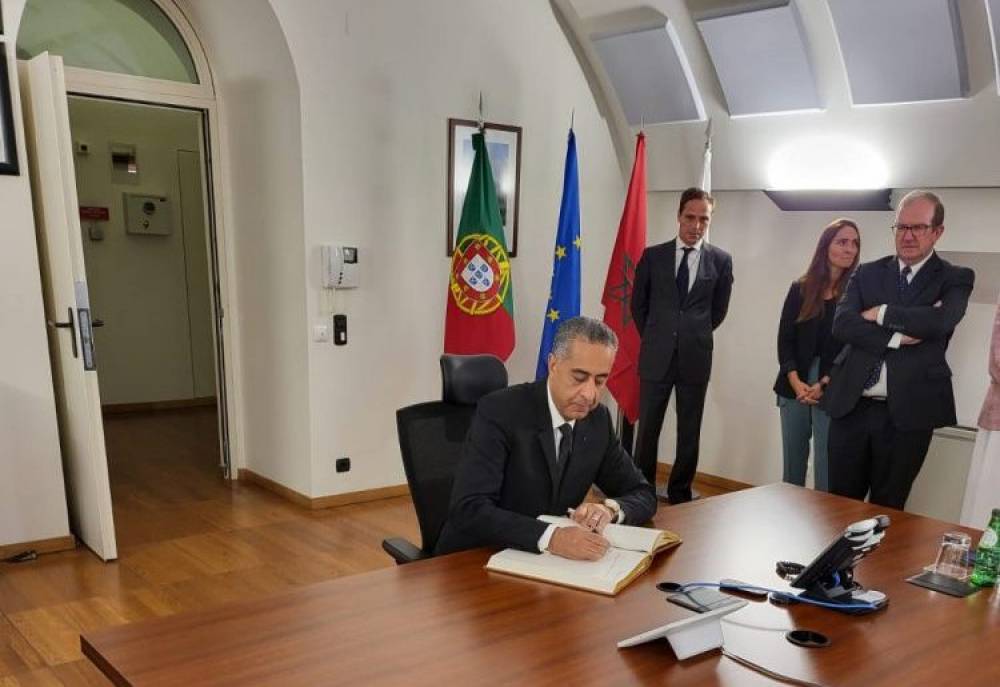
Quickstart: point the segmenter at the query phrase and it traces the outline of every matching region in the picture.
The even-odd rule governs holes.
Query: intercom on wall
[[[338,245],[321,245],[322,279],[323,288],[334,289],[343,289],[356,288],[358,284],[358,251],[356,247],[337,244]]]
[[[125,221],[126,233],[141,235],[157,235],[166,236],[172,233],[172,210],[170,202],[166,197],[153,195],[124,193]]]

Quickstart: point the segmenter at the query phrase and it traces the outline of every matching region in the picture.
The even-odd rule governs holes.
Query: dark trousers
[[[843,418],[832,419],[828,441],[830,492],[862,500],[868,495],[871,503],[903,510],[912,485],[922,466],[932,437],[933,429],[904,431],[893,426],[887,403],[862,397],[855,408]]]
[[[691,485],[695,476],[699,454],[700,434],[707,384],[685,384],[677,382],[677,364],[675,355],[666,378],[658,382],[642,379],[640,383],[640,413],[636,462],[648,482],[655,486],[658,451],[658,444],[664,418],[671,392],[675,390],[678,426],[677,433],[677,447],[667,487],[668,500],[672,503],[683,503],[691,500]]]

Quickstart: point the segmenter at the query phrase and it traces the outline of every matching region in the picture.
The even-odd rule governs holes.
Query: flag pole
[[[620,406],[617,411],[617,415],[616,432],[622,445],[629,454],[634,457],[634,435],[635,425],[627,420]]]
[[[705,133],[705,143],[703,157],[703,163],[702,176],[700,182],[700,187],[706,192],[710,194],[712,185],[711,178],[712,140],[713,119],[709,118]],[[710,239],[711,225],[706,231],[705,239],[710,243]]]
[[[479,93],[478,116],[477,125],[480,132],[483,132],[485,128],[484,111],[483,98],[483,94],[481,90]]]

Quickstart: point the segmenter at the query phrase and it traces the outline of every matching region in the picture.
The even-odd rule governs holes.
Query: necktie
[[[573,435],[573,427],[568,423],[564,423],[558,427],[561,434],[561,439],[559,443],[557,462],[562,465],[569,457],[572,451]]]
[[[910,284],[909,281],[909,276],[912,272],[910,265],[904,266],[899,275],[898,284],[898,294],[901,298],[905,294]]]
[[[679,302],[683,303],[688,293],[689,285],[689,272],[688,259],[690,254],[694,249],[690,247],[682,247],[683,256],[678,267],[676,275],[676,282],[679,298]]]
[[[904,296],[910,284],[908,276],[912,273],[912,269],[909,265],[905,265],[899,274],[897,285],[898,293],[900,300]],[[883,357],[870,371],[864,385],[864,390],[872,389],[878,381],[880,377],[884,359]]]

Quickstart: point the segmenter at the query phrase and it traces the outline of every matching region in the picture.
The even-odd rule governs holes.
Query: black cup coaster
[[[978,588],[966,582],[930,571],[925,571],[906,579],[906,581],[912,584],[956,597],[966,597],[980,590]]]
[[[808,648],[822,648],[830,645],[830,641],[828,637],[818,632],[802,629],[791,631],[785,634],[786,639],[791,643],[798,646]]]

